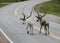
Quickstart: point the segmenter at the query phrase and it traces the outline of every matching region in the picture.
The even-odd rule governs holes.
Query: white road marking
[[[10,43],[14,43],[13,42],[4,32],[0,27],[0,30],[2,33],[7,39]]]

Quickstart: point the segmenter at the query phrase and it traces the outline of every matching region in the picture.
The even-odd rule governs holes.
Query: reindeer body
[[[48,22],[42,18],[46,15],[46,12],[43,16],[39,15],[39,13],[37,11],[38,16],[36,16],[37,20],[37,23],[39,21],[41,26],[40,29],[39,33],[41,33],[42,26],[43,28],[44,26],[45,34],[45,35],[49,34],[49,22]]]
[[[39,21],[41,22],[40,23],[42,26],[50,24],[49,23],[49,22],[43,19]]]
[[[35,25],[33,23],[31,19],[28,20],[26,20],[29,21],[27,22],[27,27],[26,27],[27,33],[31,35],[33,35],[33,26]],[[30,29],[28,30],[28,29]],[[29,30],[31,30],[29,31]]]
[[[40,34],[41,32],[42,27],[44,27],[45,31],[45,35],[49,34],[49,21],[48,23],[45,19],[44,21],[40,21],[41,28],[40,29]],[[47,27],[48,27],[48,28],[47,29]]]
[[[33,35],[33,23],[31,21],[33,20],[29,19],[31,17],[32,14],[32,12],[30,13],[30,15],[27,17],[24,15],[24,12],[23,15],[24,17],[19,19],[23,21],[23,24],[27,24],[27,26],[26,29],[28,34]],[[28,27],[29,27],[29,30],[28,30]],[[30,30],[30,31],[29,31]]]

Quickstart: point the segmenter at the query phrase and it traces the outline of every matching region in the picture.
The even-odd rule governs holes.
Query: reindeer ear
[[[23,12],[22,14],[24,16],[25,16]]]

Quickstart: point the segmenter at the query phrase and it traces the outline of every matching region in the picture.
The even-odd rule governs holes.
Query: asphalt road
[[[13,42],[14,43],[60,43],[60,24],[54,23],[49,21],[50,25],[50,35],[46,36],[45,36],[43,32],[40,34],[39,33],[39,23],[36,22],[36,17],[35,19],[36,12],[33,11],[32,8],[34,5],[47,1],[48,0],[30,0],[32,1],[28,1],[22,2],[14,3],[5,7],[0,9],[0,26],[1,28]],[[28,16],[30,13],[31,10],[33,13],[32,17],[31,18],[35,26],[34,31],[34,35],[28,35],[26,32],[26,28],[25,30],[26,25],[22,25],[22,21],[18,19],[21,17],[24,17],[22,15],[22,11],[24,13],[26,13],[24,14]]]

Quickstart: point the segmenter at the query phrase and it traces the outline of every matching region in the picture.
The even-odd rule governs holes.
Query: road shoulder
[[[0,43],[9,43],[9,42],[1,32],[0,30]]]

